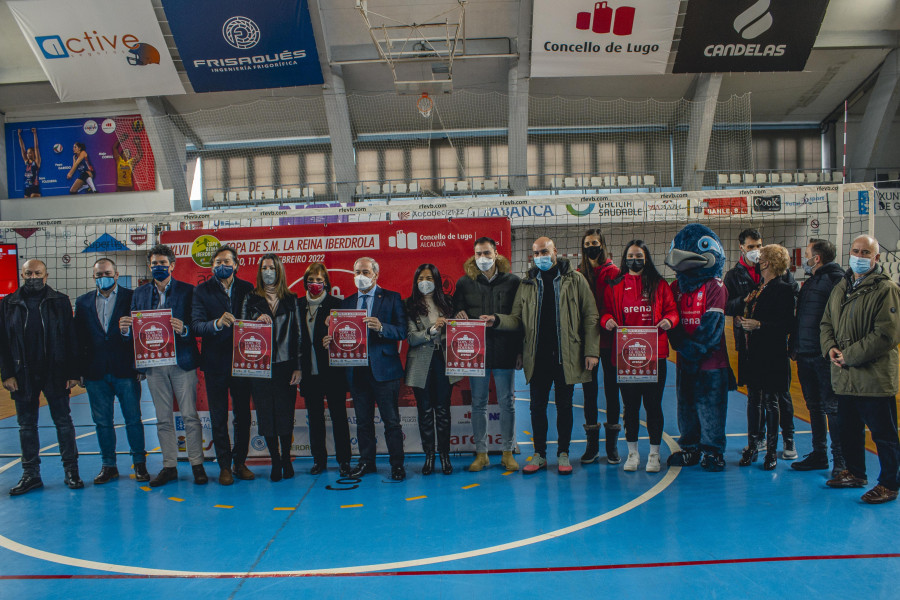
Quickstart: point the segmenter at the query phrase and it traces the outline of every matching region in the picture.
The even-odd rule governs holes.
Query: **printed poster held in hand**
[[[363,320],[367,315],[366,310],[332,310],[329,322],[329,335],[332,339],[329,345],[329,365],[334,366],[366,366],[368,362],[367,337],[367,327]]]
[[[619,327],[616,331],[617,382],[622,383],[640,383],[657,382],[658,376],[658,327]]]
[[[177,364],[174,329],[171,324],[172,314],[171,309],[160,309],[156,310],[146,310],[132,313],[133,322],[132,326],[134,342],[135,364],[136,368],[144,368]]]
[[[236,376],[271,379],[272,342],[272,324],[255,321],[236,320],[234,324],[232,369],[232,376]]]
[[[480,320],[452,320],[447,323],[446,375],[483,377],[485,373],[485,355],[486,333],[485,322]]]

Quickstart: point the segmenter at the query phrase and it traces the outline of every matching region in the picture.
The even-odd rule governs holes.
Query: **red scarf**
[[[746,262],[743,254],[740,258],[739,262],[748,272],[751,278],[755,284],[759,284],[761,280],[761,275],[758,271],[755,265],[751,265]]]

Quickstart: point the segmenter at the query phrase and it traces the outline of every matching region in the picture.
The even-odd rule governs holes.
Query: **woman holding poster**
[[[276,482],[294,475],[290,454],[294,424],[294,412],[298,385],[301,379],[300,347],[301,343],[301,318],[297,296],[289,290],[283,265],[279,257],[273,254],[265,254],[260,260],[255,290],[245,298],[240,317],[245,320],[255,320],[272,324],[272,354],[271,379],[254,379],[252,383],[252,397],[256,412],[259,435],[265,438],[271,459],[271,480]]]
[[[444,294],[440,272],[434,264],[421,264],[414,274],[411,296],[406,300],[409,348],[406,367],[406,384],[412,388],[416,399],[419,429],[426,462],[421,470],[424,476],[434,472],[435,448],[435,431],[442,472],[447,476],[454,471],[449,459],[451,427],[450,411],[451,383],[446,374],[446,360],[443,352],[446,347],[446,322],[453,315],[452,303]]]
[[[624,467],[624,471],[637,471],[640,461],[638,447],[639,415],[642,401],[647,415],[647,427],[650,439],[650,452],[646,466],[646,472],[660,472],[660,447],[664,422],[661,403],[665,385],[668,350],[667,331],[678,323],[678,314],[672,291],[654,265],[647,246],[642,240],[631,240],[627,246],[621,262],[621,273],[610,283],[605,292],[605,313],[601,317],[601,326],[608,331],[630,327],[656,327],[656,381],[648,383],[621,383],[620,388],[624,405],[624,417],[628,454]]]

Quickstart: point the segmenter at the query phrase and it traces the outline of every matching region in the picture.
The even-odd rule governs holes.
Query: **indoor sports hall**
[[[900,328],[900,4],[894,0],[255,0],[0,0],[0,598],[244,598],[595,597],[744,598],[748,597],[895,598],[900,571],[897,412]],[[814,319],[809,297],[834,272]],[[789,304],[764,314],[778,288]]]

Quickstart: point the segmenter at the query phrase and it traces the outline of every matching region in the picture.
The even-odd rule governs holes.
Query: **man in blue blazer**
[[[368,366],[347,368],[347,377],[355,409],[360,460],[349,476],[358,477],[375,471],[376,443],[374,420],[374,411],[377,404],[385,429],[385,439],[390,457],[392,479],[398,481],[405,480],[403,440],[398,408],[399,390],[404,373],[399,354],[399,343],[407,337],[407,316],[401,296],[396,292],[385,290],[377,285],[379,266],[373,258],[361,257],[354,264],[354,279],[358,292],[343,301],[342,308],[366,310],[369,316],[365,319],[368,329]],[[325,336],[326,347],[331,338]]]
[[[102,463],[100,473],[93,479],[95,485],[104,484],[119,477],[116,458],[116,435],[114,425],[114,402],[118,398],[131,453],[136,482],[145,482],[151,480],[146,467],[145,439],[140,407],[141,389],[139,376],[134,367],[133,340],[122,335],[117,325],[121,317],[130,315],[133,291],[118,285],[119,274],[115,262],[109,258],[100,258],[93,264],[93,275],[96,289],[76,298],[74,320],[81,376],[88,395],[92,416],[95,423]]]
[[[246,296],[255,289],[252,284],[237,277],[239,262],[237,252],[231,245],[218,247],[211,266],[213,276],[194,289],[191,326],[194,335],[201,338],[200,368],[203,372],[217,461],[220,469],[219,484],[232,485],[235,477],[246,480],[254,480],[254,475],[245,465],[249,447],[251,417],[250,404],[251,389],[249,378],[231,376],[233,352],[233,326]],[[234,448],[232,449],[228,431],[229,411],[229,391],[232,401],[234,420]]]
[[[193,286],[174,279],[171,274],[175,264],[175,254],[168,245],[159,244],[148,250],[148,260],[153,280],[136,289],[132,298],[131,311],[162,309],[172,309],[171,324],[175,334],[177,364],[146,368],[146,377],[156,412],[158,436],[163,457],[163,468],[150,483],[150,487],[157,487],[177,479],[177,465],[178,445],[176,437],[173,408],[173,397],[177,401],[185,429],[187,451],[196,484],[206,484],[208,479],[203,466],[202,427],[196,408],[196,403],[198,352],[195,338],[191,335],[189,324],[192,312]],[[119,318],[119,325],[123,335],[131,335],[132,319],[130,315]]]

